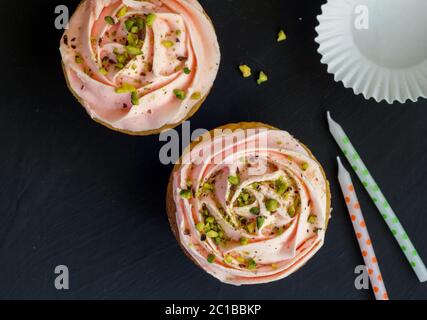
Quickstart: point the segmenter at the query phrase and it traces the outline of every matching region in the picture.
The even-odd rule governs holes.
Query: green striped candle
[[[328,122],[330,131],[344,154],[350,163],[352,167],[378,209],[399,245],[417,276],[420,282],[424,282],[427,281],[427,270],[424,264],[396,215],[373,178],[357,152],[351,143],[341,126],[332,119],[328,110],[327,114]]]

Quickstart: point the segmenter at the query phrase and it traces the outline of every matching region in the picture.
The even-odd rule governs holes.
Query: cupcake
[[[201,268],[224,283],[239,285],[266,283],[285,278],[300,268],[322,247],[330,214],[330,194],[329,185],[322,167],[307,148],[288,133],[261,123],[241,123],[226,125],[208,133],[191,144],[174,168],[169,181],[167,196],[167,212],[172,229],[180,245],[189,258]]]
[[[155,134],[178,125],[196,112],[208,94],[217,75],[220,59],[220,51],[213,25],[201,6],[196,0],[155,0],[147,1],[125,0],[85,0],[78,7],[71,19],[69,25],[62,38],[60,48],[64,71],[69,88],[93,119],[114,130],[135,135]]]

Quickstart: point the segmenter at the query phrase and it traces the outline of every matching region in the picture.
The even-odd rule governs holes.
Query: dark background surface
[[[111,131],[93,122],[67,89],[60,66],[59,42],[62,32],[54,28],[55,6],[67,2],[72,13],[79,1],[44,0],[0,1],[2,31],[0,104],[0,298],[42,298],[69,299],[73,298],[216,299],[373,299],[371,292],[354,289],[354,268],[363,262],[336,178],[336,157],[340,152],[328,131],[325,116],[327,108],[345,129],[401,220],[422,257],[427,260],[426,204],[427,194],[427,101],[390,105],[369,101],[336,83],[320,62],[314,31],[322,0],[201,0],[215,25],[222,50],[222,63],[214,89],[202,108],[191,120],[192,129],[203,128],[210,129],[229,122],[260,121],[287,130],[308,145],[323,165],[331,183],[334,210],[324,247],[305,267],[286,279],[265,285],[237,287],[222,284],[193,265],[180,249],[170,230],[165,211],[165,189],[172,167],[159,164],[158,153],[162,145],[157,136],[131,137]],[[376,209],[353,176],[390,297],[397,299],[427,298],[427,285],[420,284]],[[242,62],[251,65],[255,71],[263,70],[271,77],[268,83],[259,87],[254,80],[243,79],[236,67]],[[57,291],[54,286],[54,267],[63,264],[70,268],[70,291]],[[277,31],[283,26],[289,39],[279,45],[275,40]]]

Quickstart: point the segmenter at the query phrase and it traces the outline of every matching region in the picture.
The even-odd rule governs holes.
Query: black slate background
[[[54,28],[54,7],[67,2],[72,12],[79,1],[41,0],[2,1],[0,25],[2,30],[0,104],[0,298],[75,299],[141,298],[146,299],[373,299],[370,291],[359,291],[354,288],[354,267],[363,263],[336,178],[335,158],[340,152],[328,132],[325,116],[327,108],[344,127],[403,223],[422,257],[427,261],[427,221],[425,200],[427,196],[427,101],[390,105],[368,101],[337,84],[319,61],[314,29],[322,0],[207,0],[201,1],[214,22],[222,50],[222,64],[214,89],[203,107],[191,120],[192,129],[203,128],[211,129],[226,123],[244,121],[260,121],[285,129],[307,144],[323,165],[331,182],[334,212],[324,247],[303,269],[286,279],[271,284],[243,287],[224,285],[197,268],[181,252],[169,228],[165,210],[165,188],[172,167],[159,164],[158,153],[162,145],[157,136],[131,137],[113,132],[91,121],[66,87],[60,66],[59,42],[62,32]],[[419,283],[385,224],[359,183],[355,183],[391,299],[427,299],[427,285]],[[268,73],[270,81],[261,87],[255,81],[242,79],[236,67],[241,61]],[[59,292],[54,287],[54,267],[62,263],[70,268],[70,290]],[[276,33],[282,26],[290,38],[283,45],[275,42]]]

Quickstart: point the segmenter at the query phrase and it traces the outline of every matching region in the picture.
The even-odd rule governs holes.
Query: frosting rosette
[[[174,232],[181,246],[189,257],[204,270],[224,283],[239,285],[265,283],[284,278],[303,266],[323,245],[326,229],[330,215],[330,196],[329,185],[322,168],[308,149],[288,133],[260,123],[238,123],[224,126],[205,135],[187,149],[174,169],[169,183],[167,199],[168,216]]]
[[[216,78],[220,61],[220,51],[213,25],[201,6],[196,0],[85,0],[77,8],[61,40],[60,50],[68,86],[92,118],[112,129],[131,134],[153,134],[178,125],[197,111],[208,94]]]

